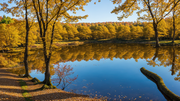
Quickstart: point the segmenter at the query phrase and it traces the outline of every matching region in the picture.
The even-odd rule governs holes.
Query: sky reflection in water
[[[165,66],[155,66],[155,67],[148,65],[148,62],[144,59],[138,59],[138,63],[133,58],[125,60],[124,58],[120,59],[121,58],[115,58],[115,56],[112,60],[108,58],[104,59],[105,58],[101,58],[98,62],[98,60],[90,60],[86,61],[84,60],[71,62],[71,61],[62,64],[67,64],[72,66],[74,74],[70,76],[73,76],[71,77],[78,75],[78,76],[77,80],[76,80],[66,88],[64,89],[67,91],[72,91],[76,93],[88,94],[92,97],[93,97],[97,96],[98,98],[107,96],[109,101],[110,100],[145,100],[162,101],[166,100],[159,90],[157,88],[156,84],[143,75],[140,70],[141,67],[145,67],[146,69],[155,73],[162,77],[166,85],[171,91],[180,96],[180,92],[177,88],[179,87],[180,83],[179,81],[175,81],[174,78],[175,78],[177,74],[172,76],[170,71],[171,67],[172,66],[163,67]],[[44,78],[44,74],[39,73],[35,70],[31,71],[31,77],[36,77],[42,81]],[[158,64],[158,59],[156,59],[156,60]],[[147,59],[150,60],[152,59]],[[54,77],[53,75],[52,78]],[[56,85],[58,84],[53,84]]]

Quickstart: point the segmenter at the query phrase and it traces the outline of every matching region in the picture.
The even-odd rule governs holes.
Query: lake
[[[159,75],[163,79],[165,84],[171,91],[180,96],[180,91],[178,88],[180,85],[180,59],[179,57],[180,51],[179,47],[165,46],[158,48],[154,48],[150,45],[130,44],[122,44],[102,43],[100,44],[86,44],[78,46],[65,46],[60,48],[54,49],[51,60],[51,67],[52,81],[53,85],[58,85],[57,87],[61,89],[64,88],[65,91],[74,92],[80,94],[90,95],[90,97],[105,98],[109,100],[126,100],[159,101],[163,101],[167,100],[159,90],[154,82],[149,79],[143,74],[141,73],[140,68],[144,67],[148,70],[153,72]],[[31,71],[30,75],[37,78],[42,81],[44,80],[44,72],[45,72],[43,56],[43,51],[40,49],[35,49],[30,51],[29,62],[29,67]],[[60,84],[55,80],[59,81],[58,80],[58,76],[56,75],[58,66],[60,67],[59,70],[69,66],[70,71],[64,82],[62,80]],[[14,60],[23,61],[22,55],[18,54],[12,56]],[[23,69],[14,70],[15,71],[21,74],[24,69],[22,68]],[[75,80],[72,79],[75,78]]]

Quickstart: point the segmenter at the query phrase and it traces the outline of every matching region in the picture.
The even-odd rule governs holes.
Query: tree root
[[[23,77],[29,78],[33,78],[29,75],[24,75]]]
[[[41,88],[41,90],[48,89],[56,89],[56,86],[51,85],[53,84],[49,85],[44,84]]]
[[[34,77],[31,81],[35,83],[36,84],[40,84],[42,82],[40,80],[35,77],[35,79]]]
[[[155,82],[158,88],[163,94],[166,98],[167,99],[168,97],[168,100],[175,101],[180,101],[180,97],[172,92],[172,91],[169,90],[164,83],[163,79],[161,77],[154,73],[145,69],[143,66],[141,69],[140,69],[143,74],[154,82]]]

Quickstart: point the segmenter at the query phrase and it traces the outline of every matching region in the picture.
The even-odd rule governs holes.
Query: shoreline
[[[56,42],[61,46],[73,46],[85,44],[90,43],[115,43],[130,44],[147,44],[153,46],[155,46],[156,42],[154,41],[147,41],[141,40],[143,41],[129,40],[87,40],[83,41],[72,41],[67,43],[69,44],[63,44],[64,42],[63,40],[61,44],[61,42]],[[165,40],[161,41],[159,41],[160,46],[180,46],[180,43],[172,43],[168,40],[163,41]],[[180,40],[175,40],[178,41]]]
[[[7,68],[3,67],[5,68],[0,68],[0,74],[1,76],[0,81],[3,81],[6,77],[7,81],[6,82],[1,82],[1,84],[6,85],[11,85],[11,89],[10,87],[6,92],[6,94],[0,95],[1,98],[0,99],[9,99],[15,101],[26,101],[27,98],[33,101],[37,101],[44,100],[48,101],[55,100],[62,101],[60,100],[66,101],[79,100],[83,101],[85,100],[96,101],[100,101],[104,99],[100,99],[92,98],[87,95],[77,94],[72,92],[68,92],[60,89],[50,89],[38,90],[44,85],[42,84],[36,84],[33,82],[32,82],[30,78],[25,78],[21,77],[16,74],[12,73],[6,70],[9,68]],[[27,84],[22,86],[24,86],[26,86],[24,90],[19,81],[20,80]],[[11,91],[14,90],[14,92],[13,93],[17,95],[13,97]],[[0,88],[0,92],[3,92],[3,86]],[[18,87],[18,90],[14,89]],[[11,83],[14,82],[13,84]],[[29,96],[26,96],[27,95]]]
[[[100,39],[98,40],[87,40],[71,41],[61,41],[55,42],[53,43],[53,47],[56,48],[66,46],[75,46],[91,43],[114,43],[129,44],[142,44],[146,45],[147,44],[153,46],[155,46],[156,42],[153,40],[138,40],[140,41],[134,40],[120,40],[114,39],[116,40],[112,39]],[[163,40],[159,41],[160,46],[171,46],[180,47],[180,40],[175,40],[175,43],[171,43],[171,40]],[[41,43],[35,43],[37,44],[30,45],[29,48],[33,49],[37,48],[41,48],[43,47]],[[16,47],[19,48],[24,48],[22,47]],[[16,50],[15,47],[14,50]]]

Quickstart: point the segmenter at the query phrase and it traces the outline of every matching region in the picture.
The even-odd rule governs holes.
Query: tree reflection
[[[55,69],[55,74],[56,78],[55,76],[52,80],[54,83],[58,83],[57,87],[58,86],[61,86],[62,87],[62,91],[63,90],[74,81],[77,79],[78,75],[74,77],[69,77],[73,74],[75,73],[71,71],[73,71],[73,68],[69,65],[63,65],[57,64],[57,67]]]
[[[156,66],[164,66],[164,67],[168,66],[172,66],[171,70],[171,74],[173,75],[177,74],[177,76],[174,80],[180,80],[179,75],[180,77],[180,55],[180,51],[179,47],[163,46],[159,48],[154,48],[154,47],[150,45],[132,44],[117,44],[119,43],[114,44],[110,43],[105,43],[99,44],[95,43],[97,44],[86,44],[78,46],[66,46],[55,48],[53,49],[51,61],[50,60],[51,68],[51,74],[54,74],[53,64],[56,64],[69,61],[75,62],[73,61],[80,61],[84,60],[87,61],[94,60],[109,59],[113,60],[114,58],[125,59],[125,60],[130,59],[134,59],[137,63],[138,59],[144,59],[149,63],[147,64],[155,67]],[[45,69],[43,52],[42,49],[32,49],[29,53],[29,57],[28,62],[29,60],[29,68],[32,70],[37,70],[41,72],[42,73],[44,73]],[[2,57],[6,59],[8,59],[16,63],[23,63],[23,53],[17,52],[15,53],[2,53]],[[178,74],[176,73],[179,72]]]
[[[158,56],[159,48],[160,47],[156,48],[156,51],[153,58],[152,59],[154,62],[155,60]]]
[[[171,70],[171,75],[175,75],[178,71],[179,73],[178,72],[177,77],[173,78],[176,80],[180,80],[180,73],[179,69],[180,71],[180,67],[179,60],[180,62],[179,53],[179,47],[164,47],[160,48],[156,48],[156,51],[154,56],[152,60],[156,63],[155,64],[159,66],[160,65],[160,66],[163,65],[164,67],[169,66],[171,66],[170,72]],[[158,61],[155,61],[156,58],[158,58]],[[157,64],[158,62],[159,64]]]
[[[176,56],[174,47],[173,47],[172,60],[172,66],[171,71],[172,71],[171,75],[174,75],[175,73],[175,60]]]

